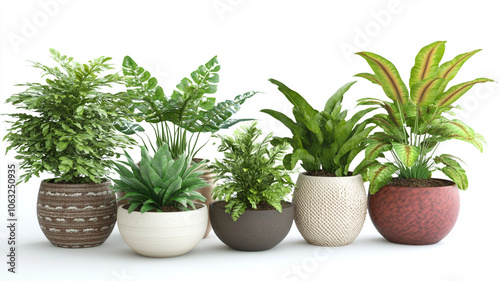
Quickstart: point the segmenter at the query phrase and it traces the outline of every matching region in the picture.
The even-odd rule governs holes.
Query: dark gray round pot
[[[275,210],[248,210],[238,218],[236,222],[233,221],[230,214],[225,213],[225,209],[213,205],[217,202],[210,203],[210,219],[214,232],[221,241],[233,249],[243,251],[261,251],[271,249],[282,241],[288,234],[293,222],[294,212],[294,205],[290,201],[290,206],[283,208],[282,213]]]

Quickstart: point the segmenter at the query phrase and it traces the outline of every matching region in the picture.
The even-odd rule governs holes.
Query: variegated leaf
[[[355,54],[357,54],[364,58],[368,63],[374,72],[381,84],[387,96],[391,99],[400,103],[401,104],[405,104],[408,100],[409,95],[408,90],[406,86],[402,80],[395,66],[389,61],[381,56],[373,53],[367,52],[359,52]]]
[[[449,81],[453,79],[456,75],[464,63],[477,52],[481,51],[481,49],[478,49],[473,51],[466,53],[458,55],[453,59],[450,61],[444,63],[439,67],[437,77],[446,79]]]
[[[411,99],[413,103],[420,107],[428,106],[434,103],[434,101],[442,84],[446,80],[441,78],[428,78],[421,81],[417,82],[411,86]]]
[[[376,164],[369,167],[368,168],[367,178],[370,183],[369,189],[371,194],[375,194],[382,187],[390,182],[391,182],[393,174],[398,170],[397,166],[391,163],[387,163],[383,164]]]
[[[403,164],[407,167],[411,167],[416,161],[417,160],[420,153],[421,152],[419,147],[416,147],[411,145],[400,143],[394,142],[393,141],[392,146],[395,152]]]
[[[452,120],[448,121],[435,120],[432,124],[431,128],[429,129],[428,133],[434,136],[440,136],[445,137],[451,139],[456,139],[465,141],[472,144],[482,152],[483,148],[484,139],[481,135],[476,133],[469,127],[461,121],[457,119]]]
[[[392,147],[393,146],[389,143],[381,142],[373,142],[368,145],[365,149],[365,158],[368,159],[377,159],[381,152],[382,153],[386,151],[389,151]]]
[[[436,101],[435,102],[437,106],[444,107],[450,105],[457,100],[476,84],[481,83],[489,82],[493,82],[493,80],[492,79],[484,78],[477,78],[477,79],[459,84],[452,87],[450,89],[436,97]]]
[[[449,166],[458,170],[462,170],[464,172],[465,172],[457,160],[462,161],[463,163],[463,161],[459,159],[459,158],[449,154],[443,154],[439,156],[436,156],[434,159],[435,164],[436,163],[441,163],[447,166]]]
[[[468,59],[481,50],[482,49],[478,49],[473,51],[466,53],[458,55],[453,59],[449,61],[442,64],[439,68],[437,73],[437,77],[447,79],[441,86],[439,93],[444,92],[446,88],[448,83],[454,78],[462,66]]]
[[[422,48],[417,55],[415,59],[415,64],[411,71],[410,84],[410,88],[413,88],[413,85],[422,81],[423,80],[434,77],[437,73],[439,66],[441,60],[444,53],[446,41],[437,41]]]
[[[443,168],[438,169],[440,170],[454,182],[456,183],[458,188],[462,190],[467,190],[468,186],[468,179],[465,173],[463,173],[451,167],[447,166]]]
[[[367,73],[359,73],[353,76],[358,77],[364,78],[369,81],[375,84],[382,86],[382,84],[379,79],[375,74]]]

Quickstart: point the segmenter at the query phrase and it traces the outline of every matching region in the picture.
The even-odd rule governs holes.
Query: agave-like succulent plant
[[[422,48],[418,53],[415,59],[415,64],[411,71],[409,86],[410,92],[401,78],[395,66],[388,60],[376,54],[368,52],[362,52],[356,53],[367,61],[374,73],[360,73],[355,76],[364,78],[382,87],[386,95],[392,101],[386,101],[374,98],[365,98],[358,101],[358,105],[373,105],[384,109],[385,113],[375,115],[369,120],[382,129],[382,132],[375,132],[367,140],[368,145],[365,151],[365,158],[355,171],[362,173],[365,180],[370,181],[370,191],[373,195],[383,186],[390,182],[394,174],[401,178],[416,178],[427,179],[431,177],[433,171],[440,170],[457,184],[458,188],[465,190],[468,186],[468,180],[465,171],[460,165],[457,157],[447,154],[434,156],[436,149],[441,142],[453,139],[469,142],[482,152],[484,138],[458,119],[450,119],[442,114],[453,115],[453,109],[461,109],[453,104],[457,100],[476,84],[493,81],[487,78],[479,78],[447,88],[448,83],[454,78],[464,63],[480,49],[458,55],[453,59],[440,65],[445,49],[445,41],[437,41]],[[390,152],[395,160],[382,162],[377,159],[384,158],[384,152]]]
[[[177,159],[173,159],[167,145],[160,146],[152,159],[145,147],[141,147],[141,160],[138,166],[126,151],[125,154],[128,161],[115,162],[115,171],[120,175],[120,179],[113,179],[114,183],[113,190],[123,192],[127,195],[117,200],[127,200],[129,204],[128,212],[130,213],[140,207],[140,212],[142,213],[153,210],[162,211],[162,207],[166,207],[170,206],[182,210],[188,210],[188,205],[195,210],[194,200],[206,201],[204,197],[195,190],[207,186],[207,183],[200,176],[203,172],[199,170],[205,162],[196,163],[192,162],[185,154],[180,155]]]

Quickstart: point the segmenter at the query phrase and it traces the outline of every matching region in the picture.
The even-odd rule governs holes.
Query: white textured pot
[[[140,255],[151,257],[171,257],[183,255],[190,251],[202,240],[206,230],[208,221],[208,212],[205,204],[195,203],[198,209],[189,211],[175,212],[147,212],[143,214],[139,212],[133,212],[129,214],[127,210],[122,206],[118,207],[117,222],[120,233],[127,245]]]
[[[365,220],[367,209],[367,199],[361,175],[341,177],[328,177],[310,176],[300,173],[297,182],[297,186],[294,191],[293,196],[293,202],[295,205],[295,212],[294,217],[297,228],[305,240],[311,244],[321,246],[343,246],[352,243],[361,231]]]

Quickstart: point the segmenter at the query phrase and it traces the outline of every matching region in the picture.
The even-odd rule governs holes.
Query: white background
[[[1,0],[0,113],[12,113],[14,109],[3,102],[10,95],[21,90],[15,83],[40,81],[39,72],[28,66],[27,60],[51,63],[48,50],[51,46],[81,62],[103,55],[112,56],[118,67],[124,55],[129,55],[155,75],[168,94],[180,79],[216,54],[222,66],[218,100],[227,99],[250,90],[266,92],[246,102],[237,117],[256,117],[265,131],[281,135],[289,133],[279,124],[258,111],[263,108],[271,108],[288,113],[292,110],[287,101],[267,79],[276,78],[305,96],[313,106],[321,109],[328,97],[340,86],[354,79],[353,74],[371,71],[365,61],[351,53],[361,50],[375,52],[392,61],[398,68],[404,81],[408,81],[415,55],[421,47],[437,40],[448,41],[443,63],[459,54],[479,48],[484,49],[466,63],[451,85],[481,77],[487,77],[500,81],[499,1],[400,1],[396,0],[358,1],[328,1],[324,0],[290,1],[199,0],[195,1],[62,1],[50,0],[28,1],[7,1]],[[119,281],[192,279],[217,280],[425,280],[433,281],[500,280],[498,270],[499,234],[498,201],[500,197],[497,166],[499,155],[498,111],[499,89],[497,82],[474,87],[459,103],[465,108],[458,117],[487,138],[488,144],[482,154],[466,143],[450,142],[442,146],[442,151],[457,155],[467,163],[470,189],[461,193],[462,204],[459,219],[452,233],[436,246],[405,246],[388,243],[377,233],[368,217],[362,232],[352,245],[339,248],[323,248],[307,245],[293,225],[290,235],[276,248],[264,252],[250,253],[233,251],[220,242],[213,232],[186,256],[167,259],[154,259],[138,256],[125,245],[116,229],[106,243],[97,248],[77,250],[60,249],[52,246],[44,237],[36,221],[36,200],[39,178],[19,186],[18,274],[9,274],[5,262],[0,263],[1,280],[113,280]],[[345,95],[345,108],[353,109],[357,99],[365,96],[385,98],[379,86],[361,80]],[[3,155],[5,142],[0,147],[2,156],[0,218],[6,217],[5,162],[13,160],[14,154]],[[6,227],[0,228],[0,262],[6,257]],[[213,159],[215,146],[207,145],[200,155]],[[2,122],[0,136],[5,134],[6,123]]]

